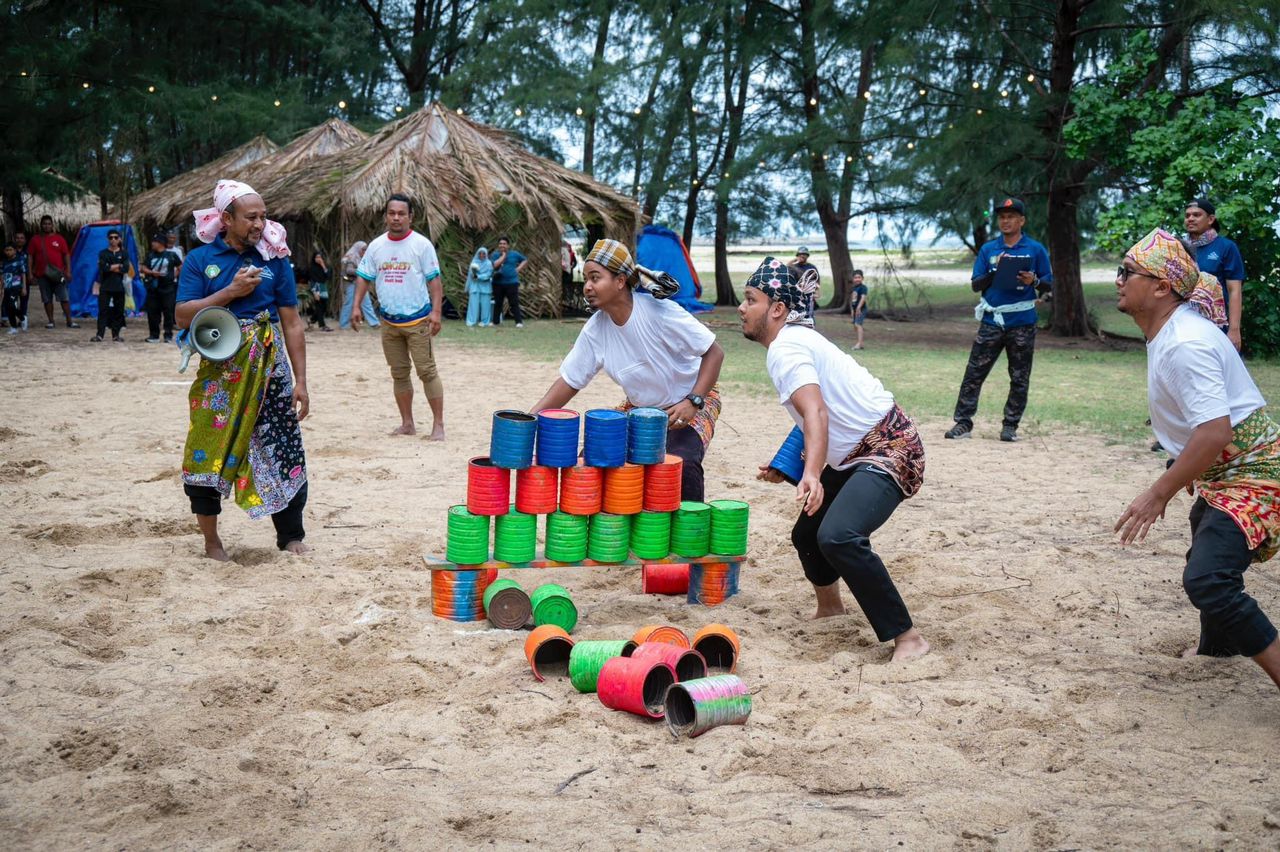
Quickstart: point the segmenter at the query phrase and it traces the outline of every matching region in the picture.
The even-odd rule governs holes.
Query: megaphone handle
[[[194,350],[188,349],[184,349],[182,353],[182,358],[179,369],[179,373],[184,373],[188,366]]]

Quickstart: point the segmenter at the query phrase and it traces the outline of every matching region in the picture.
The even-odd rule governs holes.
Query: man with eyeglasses
[[[1192,536],[1182,580],[1188,598],[1200,612],[1200,641],[1183,655],[1250,656],[1280,687],[1280,648],[1275,627],[1245,590],[1244,573],[1252,563],[1268,561],[1280,548],[1280,426],[1265,412],[1265,401],[1236,350],[1218,328],[1226,320],[1221,286],[1215,277],[1200,271],[1191,253],[1195,250],[1164,230],[1155,229],[1130,249],[1117,273],[1117,308],[1132,317],[1147,339],[1149,407],[1153,432],[1173,457],[1163,475],[1128,506],[1115,525],[1122,544],[1142,543],[1173,497],[1183,487],[1197,496],[1189,514]]]
[[[1024,235],[1025,205],[1017,198],[1005,198],[995,209],[1000,236],[981,246],[974,263],[971,284],[973,291],[982,294],[974,315],[980,325],[972,347],[953,416],[956,424],[943,435],[948,439],[970,439],[982,386],[1002,351],[1006,353],[1010,388],[1004,411],[1000,441],[1017,442],[1017,430],[1027,402],[1037,323],[1036,300],[1048,293],[1053,278],[1047,251],[1042,244]],[[1021,267],[1012,283],[997,282],[997,270],[1005,258]]]
[[[90,341],[99,342],[104,341],[104,332],[110,327],[113,342],[124,343],[120,333],[124,325],[126,290],[124,279],[126,274],[132,275],[133,270],[127,253],[124,249],[121,233],[113,228],[107,233],[108,247],[99,252],[97,271],[91,292],[98,297],[97,333]]]

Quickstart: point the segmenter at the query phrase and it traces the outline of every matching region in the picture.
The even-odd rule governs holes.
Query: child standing
[[[861,351],[864,347],[864,323],[867,312],[867,305],[868,289],[864,282],[864,275],[861,269],[854,271],[852,280],[854,285],[851,298],[851,309],[852,321],[856,330],[856,342],[852,349]]]
[[[15,243],[9,242],[3,246],[3,262],[0,266],[0,276],[3,286],[3,314],[9,325],[8,334],[15,335],[22,329],[20,305],[23,288],[27,279],[26,257],[18,254]]]

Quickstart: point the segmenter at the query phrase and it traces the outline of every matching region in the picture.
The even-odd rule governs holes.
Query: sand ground
[[[312,335],[309,356],[314,417],[304,425],[310,465],[309,557],[278,554],[270,527],[228,507],[223,528],[234,562],[205,561],[177,476],[187,416],[173,350],[141,345],[91,347],[33,333],[0,351],[5,373],[0,434],[0,840],[5,848],[423,848],[477,846],[567,848],[985,848],[1215,847],[1274,848],[1280,843],[1280,695],[1250,661],[1177,660],[1198,629],[1179,583],[1189,501],[1179,496],[1147,545],[1122,551],[1107,531],[1126,503],[1158,473],[1160,462],[1141,445],[1115,445],[1090,435],[1047,435],[1004,446],[989,422],[967,443],[940,440],[946,424],[926,421],[927,484],[874,539],[935,652],[912,665],[890,666],[860,613],[811,623],[812,598],[789,544],[792,491],[751,478],[790,427],[776,401],[728,387],[720,430],[707,459],[708,497],[743,497],[753,504],[752,550],[739,597],[714,610],[641,594],[635,570],[580,569],[517,575],[527,587],[552,578],[572,588],[582,612],[578,638],[624,638],[643,623],[730,623],[744,640],[740,672],[755,694],[750,724],[675,742],[664,728],[605,708],[564,681],[535,683],[522,656],[523,635],[433,619],[422,553],[443,551],[445,510],[463,496],[466,458],[486,452],[489,411],[532,404],[556,367],[449,344],[450,330],[438,349],[449,401],[447,443],[385,436],[394,419],[385,368],[375,335]],[[1273,564],[1249,571],[1250,587],[1273,616],[1280,615],[1280,573]],[[615,404],[619,393],[603,377],[579,399],[579,408]]]

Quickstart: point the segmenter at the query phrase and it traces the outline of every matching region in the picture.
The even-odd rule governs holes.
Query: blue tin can
[[[796,485],[804,473],[804,461],[803,457],[804,443],[803,431],[799,426],[795,425],[768,466],[777,471],[790,483]]]
[[[660,408],[637,407],[628,413],[627,461],[634,464],[647,465],[662,463],[665,459],[668,422],[668,414]]]
[[[571,467],[577,464],[580,432],[580,415],[575,411],[564,409],[548,409],[537,413],[537,461],[539,465],[557,468]]]
[[[628,416],[620,411],[609,409],[588,410],[584,415],[583,430],[584,435],[583,452],[584,463],[589,466],[605,468],[623,467],[627,460]]]
[[[537,418],[527,413],[513,410],[501,410],[493,413],[489,458],[496,467],[519,470],[531,467],[533,463],[535,437],[537,429]]]

